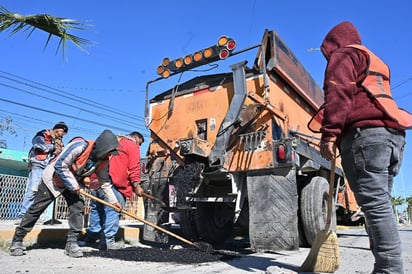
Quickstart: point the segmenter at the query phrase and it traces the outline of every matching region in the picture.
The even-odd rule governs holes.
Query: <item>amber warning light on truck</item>
[[[186,55],[185,57],[181,57],[171,61],[168,57],[164,58],[160,64],[157,69],[157,74],[164,78],[168,78],[170,75],[178,73],[189,70],[196,67],[219,60],[223,60],[230,56],[232,52],[236,46],[236,41],[226,36],[221,36],[218,40],[217,44],[191,54]]]

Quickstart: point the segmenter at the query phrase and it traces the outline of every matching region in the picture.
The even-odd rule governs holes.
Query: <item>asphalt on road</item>
[[[64,244],[56,244],[56,246],[37,246],[29,247],[25,256],[17,257],[10,256],[7,250],[0,250],[0,273],[133,273],[226,273],[230,274],[241,273],[305,273],[297,270],[309,253],[309,248],[301,248],[296,251],[284,251],[276,253],[253,253],[243,241],[235,241],[223,252],[204,252],[189,246],[183,246],[177,243],[166,246],[147,246],[139,243],[127,246],[123,249],[112,251],[103,251],[90,247],[84,247],[84,258],[70,258],[64,254]],[[338,230],[340,257],[340,268],[334,273],[341,274],[357,273],[362,274],[371,273],[373,265],[373,258],[368,246],[368,238],[363,228]],[[405,269],[405,273],[412,273],[412,226],[403,226],[399,228],[402,240]]]

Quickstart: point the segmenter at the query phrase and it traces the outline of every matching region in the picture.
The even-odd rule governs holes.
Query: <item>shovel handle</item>
[[[190,241],[180,236],[157,225],[145,220],[145,219],[117,207],[110,203],[106,202],[106,201],[95,196],[81,189],[79,193],[83,195],[104,205],[114,209],[118,211],[143,223],[156,229],[185,243],[195,247],[197,248],[197,245]]]
[[[149,194],[145,192],[144,191],[141,195],[146,198],[153,200],[161,204],[161,206],[166,207],[168,206],[160,199]]]

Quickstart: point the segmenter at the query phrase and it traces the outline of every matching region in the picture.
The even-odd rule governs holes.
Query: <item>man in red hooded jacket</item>
[[[375,261],[373,273],[404,273],[400,239],[394,214],[391,204],[391,193],[394,177],[399,172],[405,144],[405,131],[397,118],[391,115],[392,111],[388,111],[393,105],[393,99],[390,105],[380,102],[377,95],[369,91],[378,90],[384,91],[390,95],[389,70],[385,64],[365,47],[361,45],[361,38],[356,28],[349,22],[342,22],[330,30],[322,43],[321,50],[328,62],[325,73],[324,86],[325,95],[324,116],[322,123],[321,155],[325,158],[330,160],[336,157],[335,146],[339,148],[342,159],[342,165],[347,178],[366,219],[368,232]],[[373,66],[377,71],[373,71],[368,68]]]
[[[144,140],[142,135],[137,132],[133,132],[125,136],[117,136],[120,144],[118,148],[118,155],[113,156],[110,160],[109,168],[109,172],[113,185],[112,190],[115,194],[118,201],[120,201],[122,207],[124,207],[127,199],[132,200],[134,191],[139,197],[144,191],[140,184],[140,145]],[[119,228],[120,214],[116,210],[91,200],[90,213],[90,223],[86,231],[85,241],[79,241],[79,245],[83,245],[92,244],[100,239],[99,246],[99,250],[116,249],[122,248],[122,244],[114,241]],[[91,176],[91,183],[92,195],[102,199],[106,200],[106,195],[98,188],[93,190],[93,183],[96,179]]]

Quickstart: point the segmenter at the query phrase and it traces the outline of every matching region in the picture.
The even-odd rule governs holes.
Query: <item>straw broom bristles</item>
[[[309,253],[306,259],[300,268],[301,271],[308,272],[316,272],[333,273],[338,269],[339,265],[339,249],[338,238],[335,232],[331,231],[331,221],[333,202],[332,198],[333,196],[334,181],[335,173],[336,159],[334,158],[331,163],[331,169],[329,187],[328,206],[326,226],[325,229],[321,230],[317,235]]]
[[[339,260],[339,250],[338,239],[337,234],[330,230],[322,230],[317,235],[308,256],[300,268],[301,271],[308,272],[315,272],[334,273],[338,269],[340,261]]]

